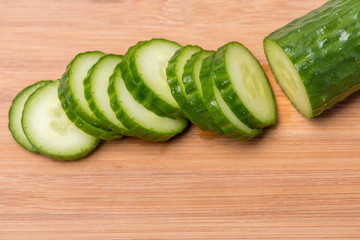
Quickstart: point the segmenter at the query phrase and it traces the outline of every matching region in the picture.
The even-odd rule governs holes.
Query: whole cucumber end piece
[[[303,82],[299,73],[290,59],[287,55],[285,50],[280,47],[276,42],[268,38],[264,38],[264,50],[272,72],[274,75],[278,83],[284,92],[291,102],[300,113],[306,117],[309,118],[313,117],[313,112],[307,92]]]

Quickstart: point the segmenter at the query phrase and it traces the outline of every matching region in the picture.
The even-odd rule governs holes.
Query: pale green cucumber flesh
[[[22,114],[24,107],[25,103],[30,95],[37,89],[47,83],[49,81],[40,81],[27,87],[17,94],[13,101],[9,111],[9,120],[8,127],[15,141],[17,142],[23,147],[28,150],[32,152],[38,152],[36,148],[30,143],[25,134],[22,128],[21,123]]]
[[[111,105],[119,120],[132,132],[138,137],[150,141],[165,141],[183,131],[187,125],[187,120],[182,118],[178,119],[173,119],[159,116],[145,108],[142,104],[138,103],[130,93],[126,87],[122,77],[121,76],[121,70],[118,66],[111,79],[112,82],[109,88],[109,93],[111,101]]]
[[[183,117],[183,114],[177,103],[174,99],[167,83],[166,68],[169,60],[177,50],[182,47],[178,43],[162,39],[153,39],[142,43],[132,51],[130,56],[126,52],[125,57],[127,63],[128,69],[123,69],[127,72],[130,68],[132,78],[129,73],[124,79],[125,83],[130,92],[139,103],[143,104],[146,108],[160,116],[175,118]]]
[[[92,151],[96,147],[100,140],[85,133],[76,127],[67,117],[61,106],[57,93],[59,81],[51,81],[36,90],[28,99],[25,104],[21,122],[25,134],[33,146],[41,153],[55,159],[64,160],[72,160],[84,157]]]
[[[130,47],[124,56],[123,61],[119,65],[124,82],[131,94],[134,96],[135,100],[142,104],[146,108],[152,111],[160,116],[165,116],[169,115],[173,117],[172,112],[170,115],[172,109],[164,109],[163,101],[159,102],[159,98],[156,97],[148,88],[140,78],[136,77],[134,79],[130,64],[132,57],[133,52],[146,41],[140,41],[135,45]],[[173,115],[177,117],[177,114]],[[170,110],[170,111],[166,111],[166,110]],[[174,110],[177,111],[179,110]]]
[[[186,63],[191,57],[195,53],[201,50],[201,48],[197,46],[188,45],[184,47],[177,50],[173,56],[169,61],[166,71],[167,76],[167,80],[171,90],[171,93],[183,112],[184,112],[188,119],[202,130],[205,131],[209,129],[209,127],[202,117],[201,117],[189,102],[188,94],[187,96],[185,88],[183,81],[183,77],[184,67]]]
[[[344,99],[352,93],[360,89],[360,5],[360,1],[356,0],[331,0],[318,8],[299,18],[272,33],[264,39],[264,49],[272,70],[279,84],[295,107],[306,117],[310,118],[318,115],[338,102]]]
[[[237,117],[244,123],[253,128],[258,128],[268,126],[276,123],[277,115],[276,105],[274,96],[266,75],[258,61],[248,49],[238,42],[231,42],[219,48],[212,63],[213,75],[217,87],[221,93],[222,97]]]
[[[109,80],[114,71],[115,67],[124,59],[121,55],[108,54],[100,58],[97,63],[94,64],[84,82],[85,97],[89,105],[89,107],[97,118],[104,124],[110,128],[115,132],[121,134],[127,135],[131,135],[127,128],[118,120],[110,105],[110,99],[108,94]]]
[[[178,44],[166,41],[154,41],[141,45],[134,53],[135,65],[138,73],[149,87],[152,90],[161,98],[163,99],[171,105],[177,107],[177,103],[172,96],[168,85],[167,84],[166,69],[168,62],[173,55],[180,47]]]
[[[277,45],[273,40],[265,39],[264,43],[264,47],[267,54],[269,63],[271,67],[273,73],[278,81],[279,84],[286,95],[297,109],[301,113],[306,117],[310,117],[312,113],[312,110],[308,95],[304,85],[298,72],[295,67],[282,48]]]

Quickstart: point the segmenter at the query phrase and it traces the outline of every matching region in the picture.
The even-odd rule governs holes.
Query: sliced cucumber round
[[[122,62],[116,69],[111,78],[108,92],[110,97],[111,106],[119,120],[132,132],[139,138],[150,141],[165,141],[183,131],[187,125],[187,120],[183,118],[173,119],[159,116],[148,110],[141,104],[136,101],[127,88],[122,77],[121,70]]]
[[[167,76],[167,80],[171,90],[171,93],[181,109],[185,114],[190,121],[204,131],[208,130],[209,128],[206,122],[196,111],[193,106],[189,102],[189,98],[186,92],[183,80],[184,67],[186,63],[191,57],[194,53],[198,52],[202,49],[198,46],[188,45],[176,51],[172,58],[169,60],[168,65],[166,71]]]
[[[225,135],[237,139],[242,140],[246,140],[255,136],[261,133],[262,129],[254,129],[249,127],[240,120],[233,112],[229,107],[222,97],[221,93],[216,86],[212,74],[213,71],[212,66],[212,62],[214,58],[215,54],[213,54],[204,59],[201,70],[200,77],[204,99],[207,107],[210,113],[215,120],[217,125],[222,129]]]
[[[32,152],[38,152],[38,151],[29,141],[24,133],[24,132],[21,126],[21,120],[24,107],[24,105],[29,96],[37,89],[47,83],[49,81],[40,81],[27,87],[17,94],[13,101],[9,111],[9,122],[8,127],[12,135],[16,142],[17,142],[23,147],[28,150]]]
[[[145,107],[158,115],[173,118],[178,118],[183,116],[183,114],[177,103],[171,94],[170,88],[167,83],[166,70],[168,62],[175,52],[177,50],[182,47],[178,43],[163,39],[154,39],[139,43],[127,51],[124,61],[128,63],[124,66],[123,71],[127,76],[123,78],[128,89],[135,99]],[[126,74],[127,70],[131,72],[131,74]]]
[[[267,77],[259,62],[248,49],[238,42],[230,42],[218,49],[212,63],[212,75],[222,97],[234,114],[243,122],[250,127],[255,128],[265,127],[276,123],[277,117],[277,113],[275,99]]]
[[[110,140],[115,138],[119,138],[122,136],[113,131],[99,120],[90,109],[85,97],[84,88],[84,80],[92,66],[105,54],[101,52],[95,51],[93,52],[87,52],[78,54],[68,66],[60,81],[58,92],[59,98],[66,113],[70,120],[74,122],[76,126],[85,132],[96,137],[106,140]]]
[[[41,153],[55,159],[64,160],[72,160],[84,157],[94,149],[99,144],[99,139],[85,133],[76,127],[67,117],[62,107],[57,94],[57,90],[59,85],[59,80],[55,81],[50,81],[37,89],[34,93],[30,95],[24,106],[23,114],[21,119],[22,127],[26,136],[33,146]]]
[[[214,52],[210,51],[201,50],[193,55],[187,62],[184,67],[184,71],[182,77],[182,81],[184,85],[186,93],[189,103],[193,108],[198,116],[204,121],[205,121],[209,129],[208,130],[216,133],[219,135],[224,135],[223,131],[216,125],[215,121],[209,112],[204,102],[201,85],[200,78],[200,73],[201,67],[203,60]]]
[[[88,103],[90,108],[97,118],[101,120],[101,122],[113,130],[114,132],[125,135],[132,135],[126,127],[117,119],[115,114],[111,108],[110,104],[110,100],[109,96],[107,92],[109,85],[109,81],[110,77],[113,73],[116,66],[123,60],[123,56],[119,55],[109,54],[100,58],[96,64],[94,64],[84,81],[84,85],[85,97]]]

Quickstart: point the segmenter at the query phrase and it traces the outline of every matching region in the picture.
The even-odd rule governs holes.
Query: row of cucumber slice
[[[143,41],[131,47],[124,56],[109,54],[97,51],[80,53],[73,59],[60,80],[38,82],[20,92],[14,100],[9,113],[9,128],[17,142],[30,151],[39,152],[56,159],[69,160],[83,157],[93,150],[101,140],[120,139],[123,135],[137,137],[150,141],[165,141],[183,131],[188,124],[188,119],[200,129],[242,140],[246,140],[259,134],[264,127],[275,124],[277,119],[276,103],[268,80],[260,64],[248,49],[238,42],[231,42],[214,51],[207,51],[198,46],[189,45],[182,47],[178,43],[163,39],[152,39],[147,41]]]

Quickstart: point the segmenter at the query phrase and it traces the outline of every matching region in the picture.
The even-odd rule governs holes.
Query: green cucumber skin
[[[19,127],[21,128],[21,119],[20,117],[20,122],[14,122],[14,118],[16,113],[16,111],[20,111],[16,108],[20,107],[18,105],[18,101],[21,101],[24,96],[25,95],[30,94],[27,98],[38,88],[50,81],[46,80],[43,80],[45,81],[40,81],[33,84],[25,88],[20,92],[17,95],[13,100],[11,107],[10,106],[8,117],[9,115],[9,120],[8,127],[15,141],[20,145],[29,151],[33,152],[34,153],[39,153],[39,152],[28,140],[26,136],[23,131],[20,133],[16,132]],[[22,112],[23,110],[23,105],[21,111]]]
[[[130,54],[126,53],[125,56],[125,60],[127,63],[128,69],[124,71],[131,71],[132,78],[127,77],[123,78],[125,82],[127,88],[136,100],[144,106],[144,107],[158,115],[175,119],[182,117],[184,117],[184,113],[182,112],[180,108],[171,105],[164,100],[159,97],[147,86],[145,82],[140,75],[139,71],[136,66],[135,61],[136,49],[142,46],[147,44],[151,41],[167,41],[176,44],[178,43],[163,39],[152,39],[152,40],[141,42],[139,46],[135,45]]]
[[[181,109],[190,121],[202,130],[205,131],[210,130],[206,122],[199,115],[190,103],[188,98],[186,94],[182,89],[180,85],[179,81],[182,81],[182,75],[180,80],[177,74],[177,61],[180,56],[181,58],[183,54],[186,54],[186,51],[199,51],[202,49],[198,46],[188,45],[184,47],[177,50],[173,56],[169,61],[166,71],[167,76],[167,80],[171,91],[171,93]]]
[[[272,33],[264,39],[264,45],[267,40],[274,41],[277,45],[281,47],[289,58],[298,72],[307,92],[312,109],[312,113],[305,117],[311,118],[320,114],[325,110],[330,108],[339,101],[341,101],[354,92],[360,90],[360,23],[359,19],[360,5],[360,1],[356,0],[331,0],[320,7],[293,21]]]
[[[120,55],[108,54],[103,57],[99,59],[99,60],[89,71],[88,75],[85,79],[84,81],[84,85],[85,97],[88,103],[90,108],[99,120],[104,124],[110,128],[111,130],[119,135],[123,135],[130,136],[133,134],[127,130],[129,129],[121,128],[110,121],[108,119],[104,114],[101,108],[94,100],[93,93],[97,89],[93,89],[92,83],[93,79],[92,73],[96,70],[95,69],[108,59],[113,58],[117,58],[121,61],[124,57]]]
[[[201,95],[200,90],[197,86],[195,82],[195,71],[194,67],[198,60],[202,62],[202,59],[208,55],[214,52],[210,51],[201,50],[193,55],[187,62],[184,67],[184,70],[182,78],[183,83],[185,87],[186,95],[187,93],[189,103],[193,108],[198,116],[205,121],[208,127],[208,131],[213,132],[221,136],[225,133],[217,126],[214,120],[208,110]],[[200,73],[197,74],[200,75]]]
[[[256,129],[253,134],[250,134],[240,130],[233,125],[222,112],[218,105],[217,101],[215,97],[214,87],[216,87],[213,78],[211,68],[212,64],[211,64],[214,57],[215,53],[204,59],[201,69],[200,77],[204,99],[207,107],[209,111],[216,123],[218,127],[220,127],[226,136],[236,139],[241,140],[247,140],[261,133],[263,129]]]
[[[140,125],[129,116],[124,110],[120,101],[118,101],[118,94],[116,89],[115,84],[117,80],[115,80],[123,75],[121,66],[125,67],[126,62],[122,61],[116,68],[113,74],[110,78],[109,88],[108,89],[108,93],[110,97],[111,106],[117,117],[129,130],[130,132],[134,133],[134,136],[138,137],[144,140],[154,142],[161,142],[166,141],[173,137],[184,129],[186,128],[187,124],[184,124],[184,128],[177,132],[173,132],[168,134],[161,134],[154,132],[149,129],[145,128]]]
[[[272,122],[263,122],[255,117],[247,108],[236,92],[231,81],[227,71],[225,56],[227,50],[229,45],[234,44],[240,45],[249,52],[251,56],[255,57],[243,44],[236,42],[229,42],[223,46],[218,49],[212,62],[213,76],[215,83],[223,98],[229,107],[236,116],[243,122],[251,128],[262,128],[267,126],[276,124],[277,116],[277,111],[275,111],[275,115]],[[267,79],[268,87],[271,88],[267,77],[263,71],[263,76]],[[274,96],[271,90],[274,105],[276,105]],[[256,60],[261,69],[262,69],[260,63]]]
[[[69,87],[68,80],[68,75],[69,71],[67,70],[63,75],[60,81],[58,91],[58,96],[61,102],[61,105],[69,119],[80,129],[86,133],[98,138],[105,140],[110,140],[114,139],[121,138],[121,135],[108,130],[102,129],[97,126],[95,126],[82,118],[78,114],[76,110],[78,109],[77,105],[78,105],[74,98],[73,99],[72,91]],[[70,64],[68,67],[69,68]]]

